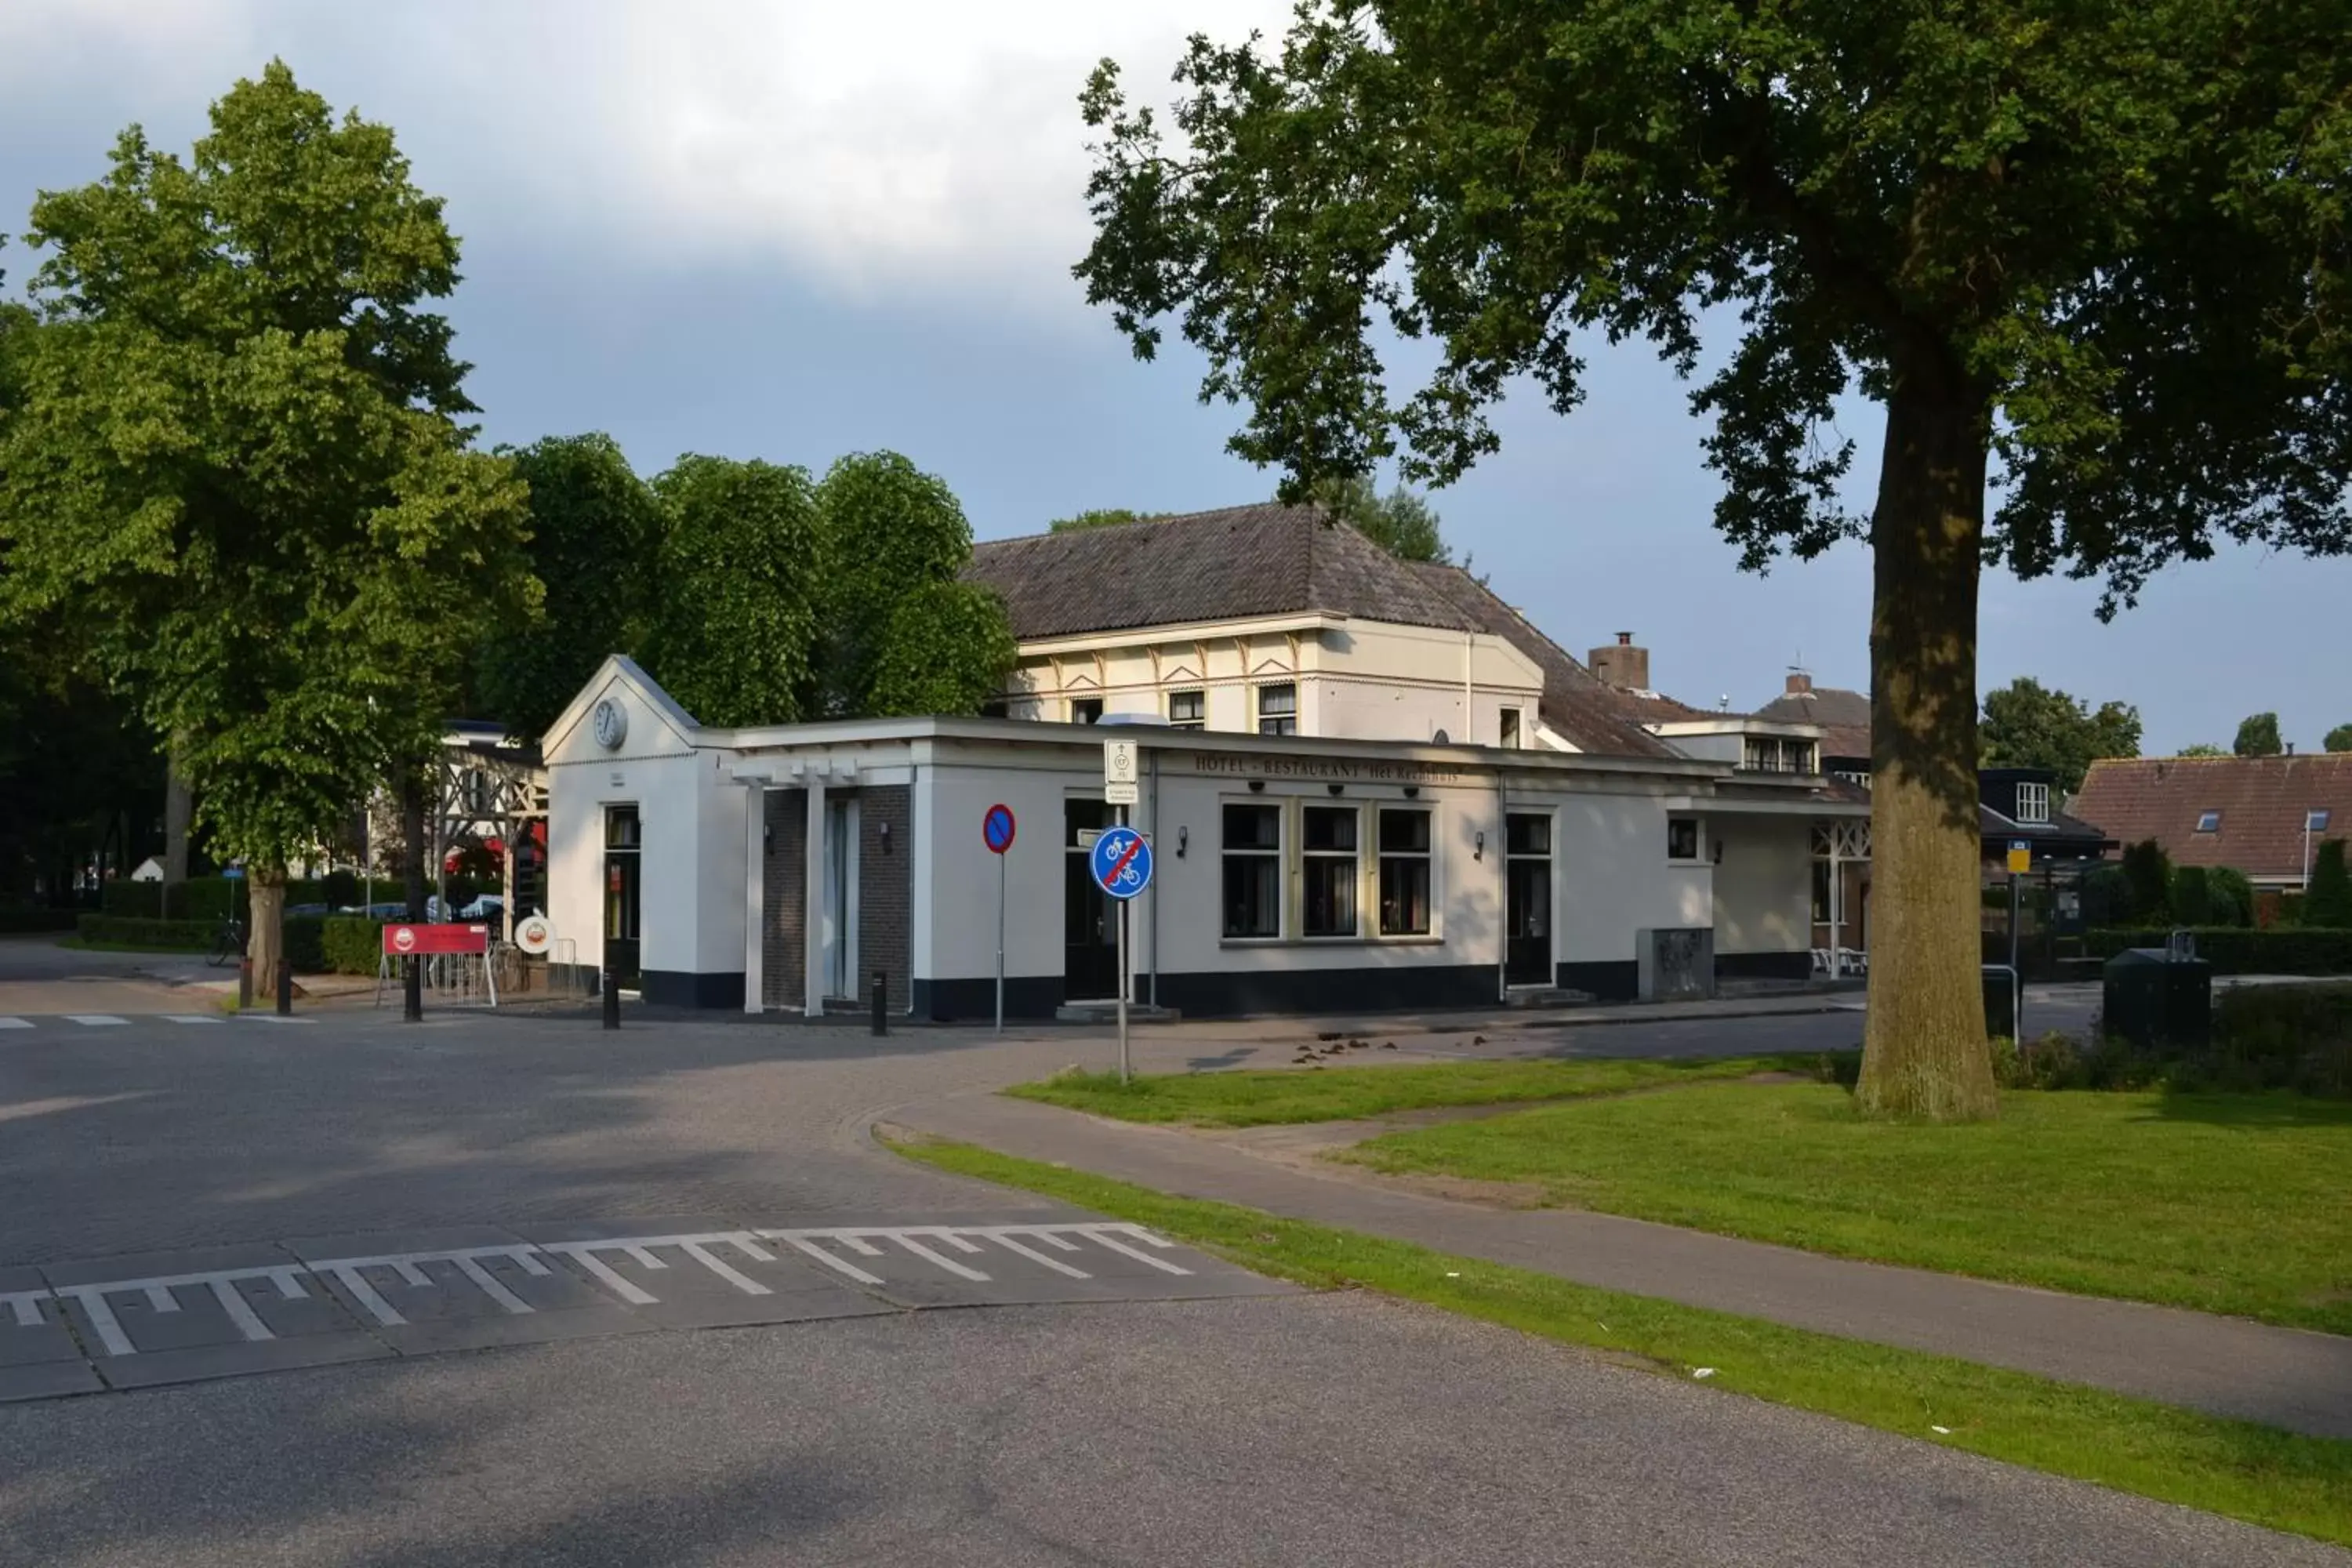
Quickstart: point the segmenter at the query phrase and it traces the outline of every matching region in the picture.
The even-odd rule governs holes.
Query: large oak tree
[[[1202,395],[1248,405],[1234,452],[1286,467],[1290,495],[1398,452],[1409,479],[1449,481],[1497,444],[1485,411],[1526,377],[1564,415],[1581,400],[1584,336],[1646,340],[1697,386],[1706,461],[1725,481],[1715,521],[1750,567],[1862,538],[1873,551],[1874,949],[1860,1103],[1876,1112],[1960,1119],[1994,1110],[1977,973],[1976,632],[1981,567],[2105,577],[2111,609],[2160,566],[2231,539],[2323,552],[2345,549],[2352,438],[2344,311],[2352,300],[2345,222],[2352,135],[2352,0],[1308,0],[1278,48],[1194,39],[1179,67],[1172,140],[1105,62],[1082,97],[1099,140],[1090,196],[1098,234],[1076,273],[1147,358],[1172,318],[1209,363]],[[1886,412],[1875,504],[1855,516],[1840,494],[1854,449],[1832,423],[1838,397],[1858,387]],[[1392,396],[1379,351],[1381,331],[1436,340],[1438,365],[1424,385]]]

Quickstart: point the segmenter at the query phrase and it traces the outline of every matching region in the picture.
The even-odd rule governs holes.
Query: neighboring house
[[[2307,881],[2311,858],[2322,842],[2352,837],[2352,753],[2290,754],[2268,757],[2153,758],[2095,761],[2070,809],[2097,825],[2108,839],[2121,845],[2156,840],[2176,866],[2229,867],[2244,873],[2258,890],[2299,890]]]

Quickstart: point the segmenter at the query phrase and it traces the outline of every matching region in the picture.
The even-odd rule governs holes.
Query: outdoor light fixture
[[[1344,785],[1339,783],[1330,783],[1327,784],[1327,792],[1333,796],[1340,795],[1343,792]]]
[[[1483,852],[1486,841],[1486,835],[1483,830],[1479,830],[1475,834],[1474,842],[1474,859],[1483,860]]]
[[[1178,858],[1185,858],[1189,838],[1189,830],[1187,826],[1179,825],[1176,852]]]
[[[1265,787],[1264,779],[1255,779],[1248,780],[1247,788],[1254,793],[1262,793]]]
[[[1420,786],[1413,784],[1408,784],[1403,787],[1402,794],[1406,799],[1417,799],[1420,794]]]
[[[884,821],[878,825],[878,834],[881,851],[886,855],[889,853],[891,835],[889,822]]]
[[[1712,843],[1712,859],[1714,864],[1718,866],[1722,863],[1724,857],[1724,844],[1719,838]]]

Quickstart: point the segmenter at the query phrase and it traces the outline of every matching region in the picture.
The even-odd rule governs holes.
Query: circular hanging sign
[[[1014,841],[1016,830],[1015,817],[1010,807],[1001,803],[991,806],[984,815],[982,827],[984,844],[991,852],[1000,855],[1005,854]]]
[[[535,956],[546,953],[551,945],[553,937],[551,925],[545,916],[533,914],[518,922],[515,928],[515,944],[523,952]]]

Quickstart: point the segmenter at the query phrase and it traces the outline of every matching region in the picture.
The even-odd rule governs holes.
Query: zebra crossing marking
[[[68,1021],[86,1026],[119,1026],[127,1025],[128,1020],[122,1016],[109,1015],[65,1015]]]
[[[8,1016],[0,1016],[0,1029],[29,1029],[35,1026],[28,1020],[21,1017]]]

